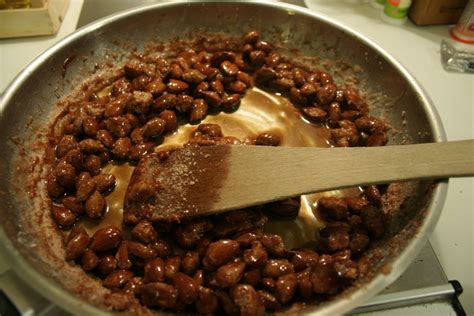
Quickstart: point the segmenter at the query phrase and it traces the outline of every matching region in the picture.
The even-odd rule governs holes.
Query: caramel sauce
[[[224,135],[237,137],[242,140],[249,137],[254,137],[263,132],[272,131],[278,133],[281,137],[281,145],[293,147],[329,147],[330,132],[326,127],[315,125],[303,119],[298,109],[294,107],[288,99],[256,88],[248,90],[238,109],[232,113],[221,112],[215,115],[208,115],[201,123],[213,123],[221,126]],[[280,220],[270,220],[265,229],[271,232],[281,235],[288,248],[308,246],[315,242],[315,237],[318,230],[326,225],[313,211],[317,200],[323,196],[350,196],[357,195],[360,191],[356,189],[341,190],[317,193],[302,196],[300,213],[295,220],[288,221]],[[84,220],[85,229],[91,234],[104,225],[110,224],[120,228],[122,224],[123,205],[125,193],[134,167],[128,164],[110,164],[104,168],[103,172],[113,174],[116,178],[116,188],[106,198],[108,206],[107,213],[100,223],[90,220]],[[160,150],[179,146],[187,142],[198,125],[186,124],[181,126],[172,134],[166,136],[162,144],[156,148]],[[317,168],[317,158],[315,158],[315,168]]]
[[[276,131],[282,138],[281,146],[301,147],[304,146],[329,147],[328,140],[330,136],[329,130],[323,126],[317,126],[306,121],[288,99],[262,90],[257,88],[253,88],[248,91],[242,100],[238,110],[232,113],[221,112],[215,115],[209,115],[204,119],[202,123],[213,123],[221,126],[224,135],[237,137],[242,140],[249,137],[254,137],[263,132],[270,131]],[[189,139],[190,135],[195,129],[196,125],[187,124],[181,127],[172,135],[167,136],[160,148],[185,143]]]
[[[116,185],[114,190],[109,195],[105,197],[107,204],[107,211],[105,216],[101,219],[99,224],[93,220],[84,218],[84,226],[88,233],[92,234],[97,230],[106,225],[112,225],[120,228],[122,225],[124,199],[128,184],[134,168],[127,163],[122,164],[108,164],[103,170],[104,173],[113,174],[116,178]]]

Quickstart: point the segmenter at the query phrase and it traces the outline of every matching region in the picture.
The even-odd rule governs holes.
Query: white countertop
[[[356,30],[361,32],[384,48],[404,65],[423,86],[434,102],[443,122],[449,140],[473,139],[474,135],[474,75],[450,73],[444,71],[440,62],[440,43],[442,38],[448,38],[448,26],[415,27],[410,21],[402,26],[389,25],[380,20],[378,11],[367,4],[356,4],[350,0],[314,0],[305,2],[310,9],[335,18]],[[468,315],[474,315],[474,244],[473,240],[474,220],[474,206],[473,202],[474,190],[474,178],[450,179],[446,205],[433,235],[430,240],[437,255],[449,279],[455,279],[461,282],[464,290],[460,300]],[[4,90],[8,84],[31,60],[60,39],[74,31],[82,5],[82,0],[71,0],[69,8],[58,34],[54,36],[0,40],[0,91]]]

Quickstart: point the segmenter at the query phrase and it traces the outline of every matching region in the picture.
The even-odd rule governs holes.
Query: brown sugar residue
[[[190,147],[172,151],[164,157],[159,153],[151,154],[140,161],[132,176],[125,198],[125,219],[129,221],[136,217],[141,218],[145,217],[153,221],[173,221],[202,214],[218,199],[220,186],[219,181],[224,181],[227,173],[225,161],[229,148],[225,146],[220,146],[215,148],[205,147],[200,148]],[[153,182],[156,188],[146,187],[147,192],[143,193],[143,183],[151,186]],[[214,159],[209,160],[209,150],[212,150]],[[144,197],[135,198],[136,194],[140,194]],[[150,179],[153,174],[155,179]]]

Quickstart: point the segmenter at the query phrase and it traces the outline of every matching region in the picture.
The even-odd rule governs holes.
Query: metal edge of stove
[[[417,305],[425,305],[425,309],[429,309],[428,303],[436,302],[438,304],[446,305],[446,309],[452,310],[452,315],[465,315],[462,306],[457,302],[457,298],[462,292],[462,288],[458,281],[448,281],[448,280],[429,241],[418,256],[404,273],[393,283],[378,295],[370,299],[364,304],[351,312],[351,315],[359,315],[365,313],[374,311],[385,310]]]

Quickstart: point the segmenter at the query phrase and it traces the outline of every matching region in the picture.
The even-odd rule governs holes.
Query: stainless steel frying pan
[[[391,144],[443,141],[445,137],[440,120],[429,98],[411,75],[392,57],[364,36],[327,17],[288,4],[243,2],[196,2],[153,5],[131,10],[108,17],[82,28],[52,47],[31,63],[8,87],[1,102],[0,127],[0,170],[2,180],[0,184],[0,235],[1,255],[7,257],[15,271],[29,284],[52,301],[67,310],[79,314],[106,312],[105,305],[120,308],[122,298],[112,295],[78,268],[63,261],[62,239],[48,215],[41,161],[44,154],[39,143],[46,142],[45,131],[49,120],[60,108],[58,101],[78,87],[78,83],[95,72],[109,72],[105,60],[117,62],[129,52],[125,44],[140,48],[150,40],[166,41],[178,37],[188,38],[197,32],[218,32],[239,36],[248,30],[260,30],[266,40],[282,43],[287,47],[296,48],[304,55],[317,56],[332,72],[340,65],[358,66],[340,68],[358,70],[347,74],[358,79],[360,89],[369,96],[372,114],[383,116],[392,126]],[[387,237],[374,245],[367,255],[370,265],[369,272],[354,285],[332,300],[321,304],[308,304],[303,311],[324,314],[339,314],[351,310],[387,286],[401,274],[426,242],[438,219],[446,196],[447,181],[437,182],[411,182],[402,185],[402,206],[395,205]]]

